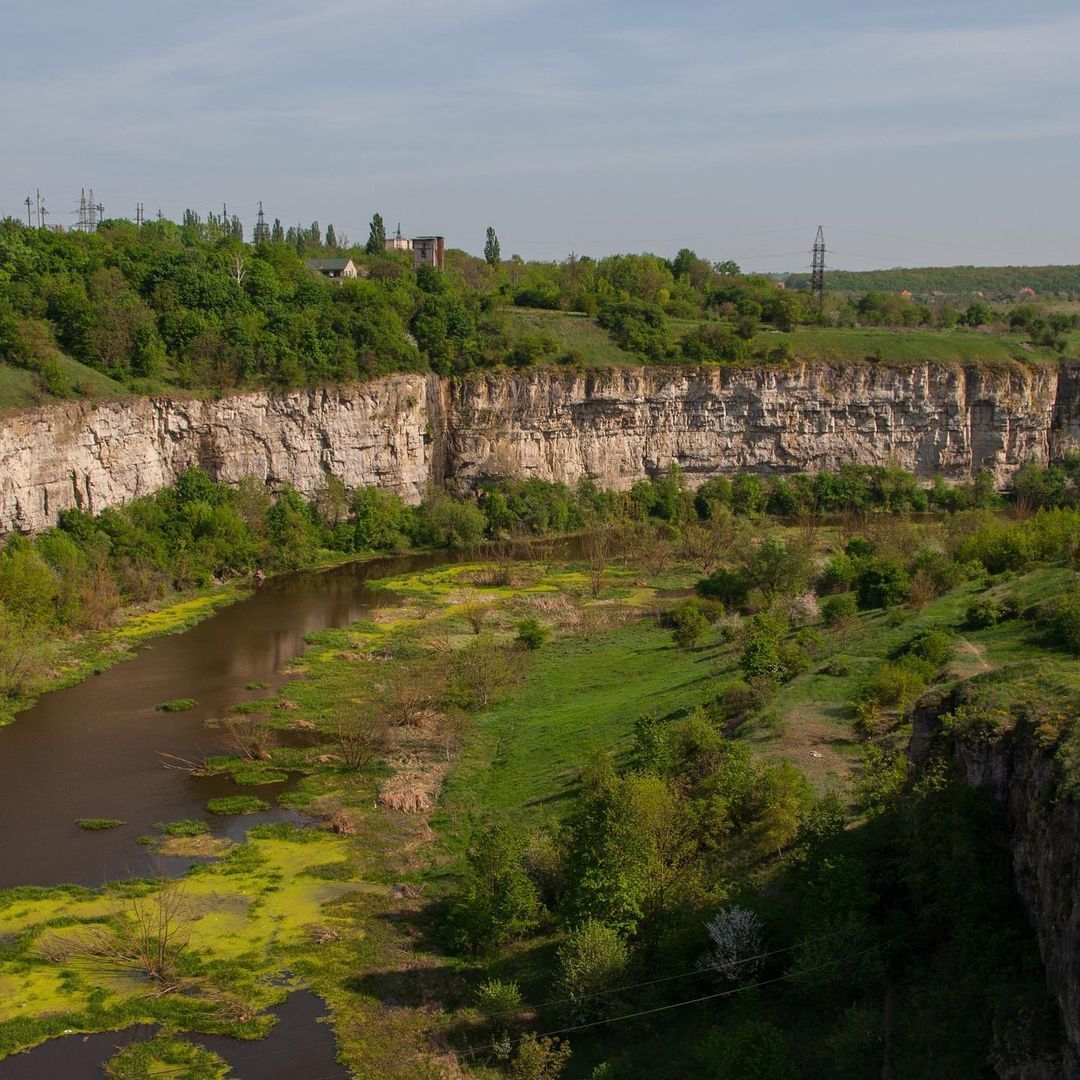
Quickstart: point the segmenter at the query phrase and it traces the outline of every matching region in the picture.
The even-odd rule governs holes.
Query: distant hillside
[[[864,292],[869,290],[895,292],[906,289],[919,296],[935,292],[969,295],[980,291],[991,297],[1015,297],[1022,288],[1032,288],[1040,295],[1063,293],[1080,293],[1080,265],[1056,266],[1018,266],[986,267],[966,266],[907,268],[867,271],[828,270],[826,276],[826,289],[840,292]],[[808,287],[809,274],[789,275],[785,280],[788,287]]]

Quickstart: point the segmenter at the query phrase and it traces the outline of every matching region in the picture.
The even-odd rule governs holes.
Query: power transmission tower
[[[813,247],[812,258],[811,289],[812,295],[816,298],[819,310],[823,310],[824,304],[824,284],[826,248],[823,236],[823,229],[819,225]]]
[[[144,222],[144,210],[143,203],[139,202],[136,209],[136,219],[137,231],[141,231],[141,227]]]
[[[28,194],[24,201],[27,209],[27,222],[28,228],[32,226],[31,217],[32,198]]]
[[[91,232],[96,231],[97,221],[97,214],[96,207],[94,203],[94,193],[92,187],[89,191],[89,196],[87,204],[87,230]]]
[[[260,199],[259,206],[253,239],[256,245],[269,242],[271,238],[270,228],[266,221],[262,202]]]

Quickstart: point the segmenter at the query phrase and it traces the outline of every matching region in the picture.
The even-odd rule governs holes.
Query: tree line
[[[248,245],[236,219],[187,211],[182,222],[106,220],[92,233],[33,230],[11,219],[0,222],[0,360],[33,372],[43,392],[64,398],[89,391],[57,357],[64,353],[133,391],[306,385],[366,378],[399,371],[431,371],[448,375],[504,365],[521,367],[540,362],[584,363],[584,359],[556,335],[520,330],[510,314],[513,306],[573,312],[596,319],[626,354],[657,363],[725,363],[787,359],[790,347],[752,348],[759,331],[822,325],[990,327],[1063,349],[1075,319],[1028,303],[1004,314],[977,300],[960,309],[947,303],[926,304],[873,292],[855,300],[831,296],[820,310],[806,292],[781,289],[769,278],[742,274],[732,261],[711,263],[685,248],[670,259],[644,253],[536,264],[502,256],[495,229],[489,229],[482,259],[450,250],[442,273],[426,265],[414,270],[408,252],[386,251],[383,219],[375,214],[366,245],[351,245],[331,227],[266,225],[263,237]],[[307,257],[349,255],[361,269],[358,279],[329,281],[306,266]]]

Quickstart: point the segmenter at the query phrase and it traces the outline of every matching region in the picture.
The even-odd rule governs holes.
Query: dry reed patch
[[[170,856],[209,858],[223,856],[234,844],[226,838],[218,838],[205,833],[194,837],[170,837],[159,842],[156,849],[160,855]]]
[[[449,766],[448,762],[421,758],[411,755],[389,763],[395,770],[395,774],[380,784],[377,799],[379,804],[388,809],[404,813],[426,813],[432,809],[440,794],[444,778]]]
[[[541,616],[553,622],[561,630],[570,632],[575,631],[581,626],[583,617],[581,608],[577,605],[563,592],[553,594],[534,594],[521,598],[521,605],[526,613]]]

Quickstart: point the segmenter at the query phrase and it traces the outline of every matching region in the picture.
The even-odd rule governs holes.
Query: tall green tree
[[[490,266],[495,267],[499,265],[501,260],[500,253],[500,245],[495,231],[492,226],[488,226],[486,233],[486,240],[484,248],[484,257],[486,261]]]
[[[376,255],[382,253],[385,249],[385,243],[386,237],[384,221],[380,213],[376,212],[371,220],[369,237],[364,250],[370,255]]]
[[[337,238],[333,224],[332,223],[327,226],[326,233],[325,246],[329,248],[337,248]]]

